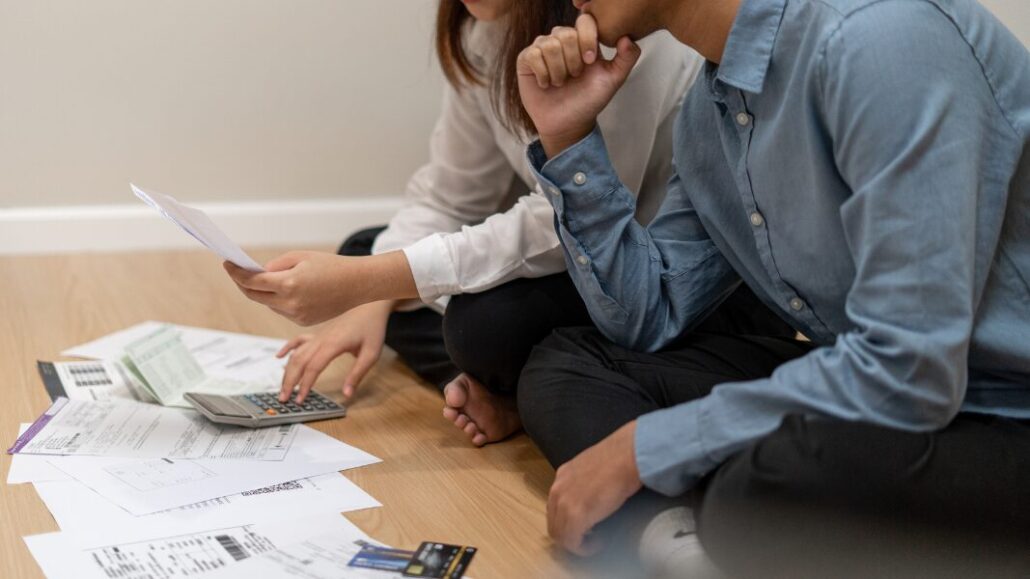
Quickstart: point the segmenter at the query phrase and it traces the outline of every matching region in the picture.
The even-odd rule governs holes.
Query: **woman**
[[[513,399],[518,377],[532,347],[555,327],[592,324],[586,310],[565,270],[566,264],[553,226],[554,212],[541,191],[529,191],[534,182],[525,159],[525,146],[532,140],[533,126],[519,99],[515,69],[518,52],[555,27],[572,25],[578,16],[571,2],[538,0],[440,0],[435,47],[448,83],[441,116],[430,140],[430,162],[413,175],[406,190],[407,202],[386,227],[359,232],[342,244],[339,257],[307,252],[289,253],[268,263],[269,273],[254,275],[226,266],[246,295],[307,326],[341,314],[316,334],[296,336],[278,354],[291,353],[280,394],[284,401],[297,388],[300,402],[330,361],[347,352],[357,357],[342,387],[347,398],[381,354],[384,342],[394,348],[418,375],[445,390],[444,414],[478,446],[503,439],[521,427]],[[701,67],[701,58],[662,34],[641,42],[642,56],[622,90],[598,120],[623,183],[638,194],[637,217],[646,223],[661,203],[671,164],[671,127],[681,100]],[[781,322],[746,294],[742,315],[762,333],[784,330]]]

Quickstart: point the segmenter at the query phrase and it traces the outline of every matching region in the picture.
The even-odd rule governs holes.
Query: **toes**
[[[455,425],[460,429],[465,429],[471,422],[468,416],[460,413],[454,421]]]
[[[485,445],[489,441],[486,435],[482,433],[478,433],[472,437],[472,443],[476,446],[480,447]]]
[[[468,391],[465,382],[466,378],[464,374],[461,374],[444,387],[444,393],[445,403],[452,408],[460,408],[465,405],[468,397]]]
[[[448,406],[443,408],[443,414],[444,418],[450,421],[455,422],[459,415],[459,411],[455,409]]]
[[[479,432],[478,428],[475,423],[470,422],[462,428],[467,436],[472,437],[476,436]]]

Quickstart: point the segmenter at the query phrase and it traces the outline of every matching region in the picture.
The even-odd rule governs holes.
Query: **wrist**
[[[419,297],[411,267],[403,251],[398,250],[375,255],[365,258],[366,270],[363,276],[365,289],[363,303],[378,301],[386,301],[393,305],[397,300],[415,299]]]
[[[359,312],[363,315],[373,316],[387,318],[394,310],[397,302],[394,300],[375,300],[355,307],[352,311]]]
[[[626,463],[627,482],[631,483],[635,490],[643,486],[639,470],[637,463],[635,445],[635,434],[637,421],[634,420],[621,427],[623,434],[627,449],[623,456],[625,457]]]
[[[552,159],[567,149],[586,138],[594,129],[596,125],[596,120],[592,120],[589,124],[558,133],[547,134],[541,133],[538,135],[542,147],[548,159]]]

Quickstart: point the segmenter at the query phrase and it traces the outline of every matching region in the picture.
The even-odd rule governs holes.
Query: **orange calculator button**
[[[276,410],[270,408],[265,411],[267,415],[276,415],[278,414]]]

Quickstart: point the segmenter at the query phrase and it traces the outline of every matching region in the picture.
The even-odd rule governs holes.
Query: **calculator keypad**
[[[284,403],[278,401],[279,393],[264,393],[244,395],[243,397],[269,415],[284,414],[291,414],[303,412],[316,412],[338,410],[340,406],[326,397],[312,390],[308,395],[303,404],[297,404],[292,398]]]

